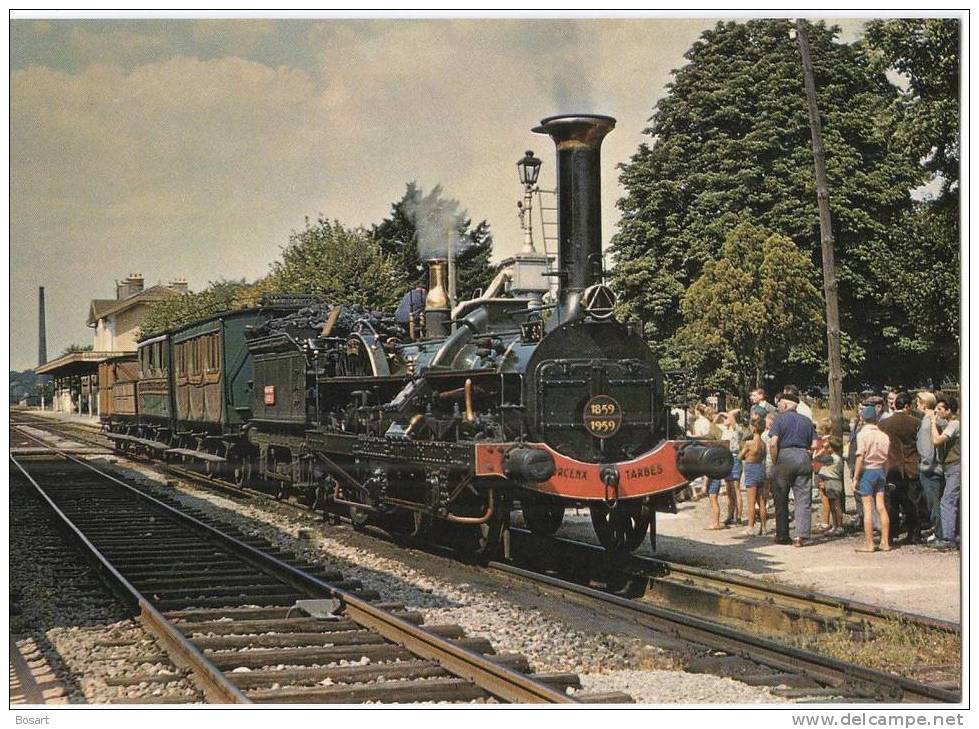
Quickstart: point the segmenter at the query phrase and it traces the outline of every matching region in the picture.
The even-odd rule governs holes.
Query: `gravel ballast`
[[[136,620],[131,619],[88,564],[54,527],[49,511],[18,476],[10,480],[10,551],[11,631],[32,639],[66,690],[69,703],[105,704],[125,699],[132,701],[157,701],[166,696],[182,702],[201,700],[199,692],[168,659],[152,637],[145,632]],[[110,679],[130,676],[170,674],[174,680],[167,682],[144,682],[130,686],[109,686]]]

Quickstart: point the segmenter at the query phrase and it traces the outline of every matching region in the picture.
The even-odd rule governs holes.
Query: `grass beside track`
[[[891,620],[879,623],[865,633],[855,633],[845,626],[819,634],[795,636],[791,641],[798,647],[871,668],[920,679],[923,667],[941,667],[940,672],[951,677],[958,676],[961,664],[960,636],[929,629],[901,620]]]

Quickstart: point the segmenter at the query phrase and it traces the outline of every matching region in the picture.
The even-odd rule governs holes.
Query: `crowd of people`
[[[894,546],[924,543],[942,550],[959,549],[960,459],[961,430],[956,396],[939,392],[864,392],[856,416],[850,421],[848,439],[835,435],[829,417],[814,421],[812,409],[803,401],[797,387],[788,384],[771,404],[764,388],[750,393],[751,408],[718,412],[708,401],[683,414],[688,435],[699,439],[728,441],[733,460],[731,471],[721,480],[701,480],[693,485],[693,498],[709,498],[711,531],[744,525],[748,534],[769,534],[769,514],[774,515],[774,539],[777,544],[805,546],[817,531],[828,537],[842,537],[852,530],[862,531],[863,539],[858,552],[890,551]],[[820,524],[813,530],[813,491],[818,495]],[[847,511],[847,481],[854,501],[853,516]],[[721,520],[722,490],[726,501],[726,519]]]

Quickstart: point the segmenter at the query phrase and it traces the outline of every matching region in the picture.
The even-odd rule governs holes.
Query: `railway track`
[[[175,663],[190,670],[210,701],[226,703],[331,703],[447,701],[481,701],[555,703],[628,701],[623,694],[567,694],[581,684],[574,674],[533,675],[524,657],[494,654],[488,640],[467,638],[458,626],[422,626],[422,617],[360,588],[359,583],[296,561],[290,554],[273,554],[265,541],[226,533],[141,492],[81,460],[54,450],[58,460],[11,456],[13,470],[33,486],[63,524],[84,547],[120,598],[138,610],[142,624],[157,637]],[[153,676],[136,676],[124,680],[153,680]]]
[[[653,631],[674,636],[694,645],[697,656],[686,667],[734,677],[751,684],[777,686],[782,694],[794,698],[890,701],[959,702],[959,687],[952,681],[926,683],[844,662],[757,636],[758,626],[789,634],[845,628],[854,632],[871,632],[878,626],[895,621],[916,629],[958,637],[958,625],[923,616],[894,611],[787,586],[640,556],[610,558],[604,550],[589,544],[564,539],[539,537],[525,530],[511,529],[508,561],[491,563],[489,567],[513,579],[534,583],[551,594],[626,618]],[[215,481],[189,471],[184,476],[211,486]],[[734,621],[753,626],[753,632],[744,632],[729,625]],[[958,675],[957,666],[945,666],[944,676]],[[223,484],[223,488],[240,495],[242,491]]]

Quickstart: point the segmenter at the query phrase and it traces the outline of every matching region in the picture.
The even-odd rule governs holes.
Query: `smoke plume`
[[[466,211],[460,209],[458,200],[443,197],[442,185],[437,185],[426,195],[422,195],[421,191],[415,196],[405,201],[405,212],[414,221],[417,233],[417,244],[419,255],[422,260],[429,260],[433,258],[447,258],[451,247],[454,253],[459,253],[461,241],[460,232],[465,228]]]

